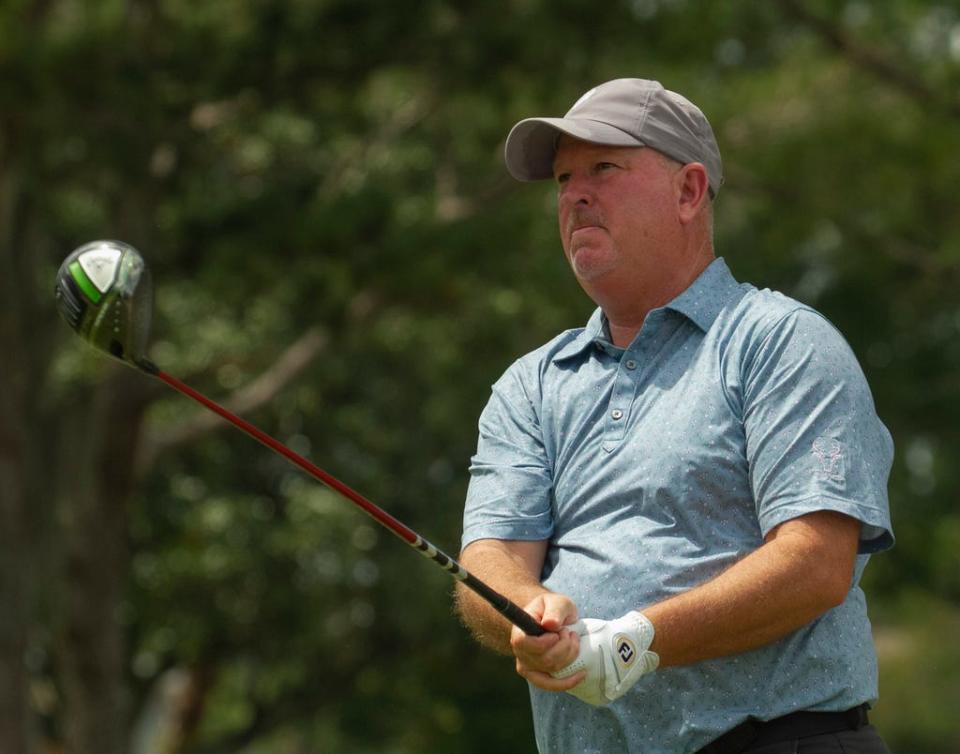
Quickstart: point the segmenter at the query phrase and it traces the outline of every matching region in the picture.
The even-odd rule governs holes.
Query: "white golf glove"
[[[632,611],[615,620],[583,619],[567,627],[580,635],[579,655],[573,663],[551,675],[556,678],[564,678],[582,670],[587,670],[586,678],[567,692],[592,705],[604,705],[617,699],[626,693],[640,677],[655,670],[659,664],[659,656],[648,649],[654,638],[654,627],[644,615],[636,611]]]

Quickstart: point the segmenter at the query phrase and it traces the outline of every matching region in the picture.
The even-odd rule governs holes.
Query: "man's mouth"
[[[602,230],[602,226],[593,224],[582,224],[580,225],[574,226],[569,235],[570,239],[572,239],[586,232]]]
[[[581,211],[572,213],[568,219],[569,237],[572,237],[579,232],[602,229],[601,218],[597,216],[596,212]]]

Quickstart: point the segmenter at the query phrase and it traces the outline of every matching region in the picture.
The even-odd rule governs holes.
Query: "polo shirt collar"
[[[574,357],[596,344],[601,347],[613,347],[610,338],[605,316],[599,306],[591,316],[583,330],[578,333],[575,337],[556,352],[552,358],[554,362]]]
[[[663,307],[677,312],[688,318],[702,330],[706,332],[740,286],[732,275],[724,259],[720,257],[714,260],[688,288]],[[606,318],[599,306],[591,316],[583,330],[553,355],[554,362],[574,357],[593,345],[606,349],[616,349],[611,342]]]
[[[664,307],[678,312],[688,318],[704,332],[708,331],[720,313],[739,290],[739,285],[732,275],[724,259],[721,257],[714,260],[690,286]]]

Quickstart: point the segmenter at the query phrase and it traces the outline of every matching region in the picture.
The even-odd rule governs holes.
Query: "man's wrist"
[[[629,612],[613,623],[617,626],[617,632],[614,637],[615,660],[620,680],[618,687],[629,683],[618,696],[625,692],[641,676],[654,671],[659,667],[659,655],[651,649],[656,634],[653,624],[642,612],[634,610]]]

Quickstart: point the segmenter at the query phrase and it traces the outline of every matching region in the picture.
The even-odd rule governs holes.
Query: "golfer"
[[[515,124],[506,142],[506,167],[516,179],[555,181],[561,244],[575,277],[597,308],[584,327],[567,331],[513,363],[496,383],[481,417],[464,517],[462,564],[522,606],[550,632],[540,637],[526,636],[465,589],[457,595],[462,616],[482,643],[514,657],[517,670],[530,684],[536,742],[541,754],[649,752],[887,753],[866,712],[878,695],[876,658],[860,580],[870,555],[893,545],[886,488],[893,450],[857,361],[840,333],[814,309],[778,293],[738,282],[712,245],[713,211],[723,180],[721,156],[710,125],[697,106],[654,81],[619,78],[586,92],[562,118],[530,118]]]

